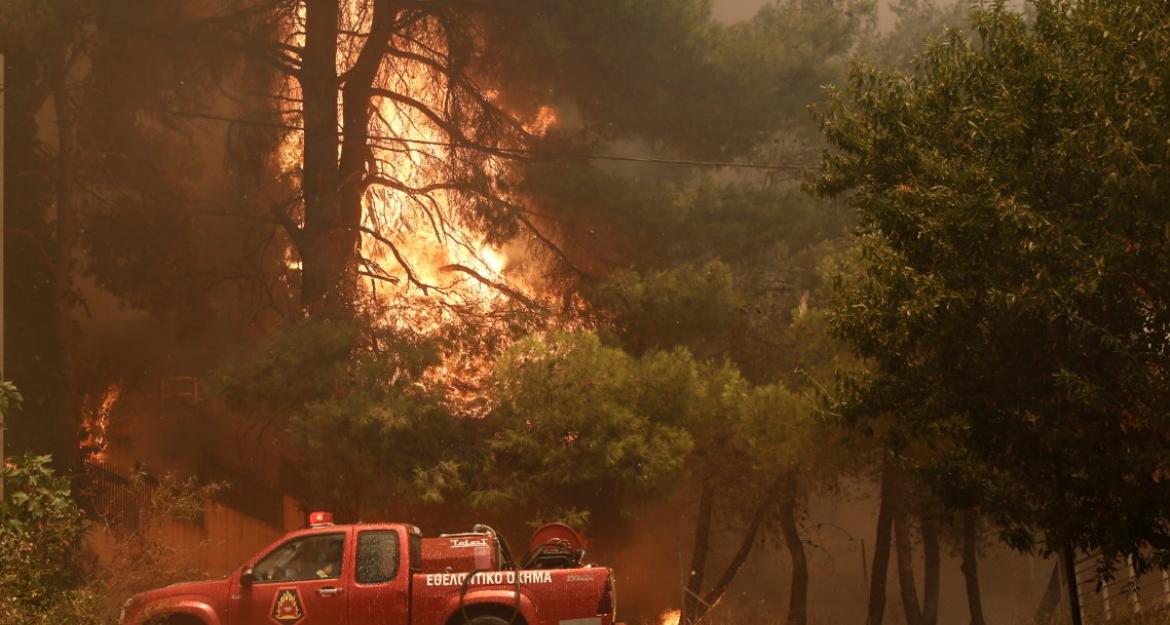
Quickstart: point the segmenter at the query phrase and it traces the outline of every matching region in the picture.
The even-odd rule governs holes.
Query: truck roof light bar
[[[310,512],[308,522],[310,528],[315,528],[333,525],[333,515],[329,512],[320,511]]]

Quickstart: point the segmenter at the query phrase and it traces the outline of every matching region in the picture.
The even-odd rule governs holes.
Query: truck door
[[[348,625],[345,566],[347,530],[303,535],[289,539],[259,559],[253,566],[254,582],[249,586],[235,585],[232,590],[228,619],[229,625]]]
[[[349,623],[353,625],[407,625],[409,618],[409,599],[410,562],[406,537],[398,529],[392,528],[357,529],[356,537],[354,583],[350,586],[349,609]]]

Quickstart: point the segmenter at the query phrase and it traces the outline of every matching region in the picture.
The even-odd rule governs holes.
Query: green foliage
[[[52,474],[47,456],[20,458],[5,474],[7,488],[16,488],[29,497],[8,496],[9,505],[0,509],[1,518],[19,520],[17,531],[9,523],[0,527],[0,585],[6,592],[0,600],[0,622],[43,625],[65,622],[81,625],[112,625],[122,600],[129,595],[175,582],[205,577],[207,572],[194,570],[190,565],[197,550],[214,547],[206,543],[193,547],[176,546],[163,529],[168,524],[201,521],[209,498],[220,488],[219,484],[198,484],[196,480],[164,476],[156,480],[140,473],[132,475],[128,486],[141,504],[133,525],[111,525],[99,514],[93,523],[85,522],[70,496],[67,481]],[[103,559],[89,558],[86,541],[90,533],[103,533]],[[13,498],[21,504],[10,505]]]
[[[613,317],[623,343],[636,351],[681,345],[706,358],[730,358],[753,382],[766,383],[782,378],[789,384],[800,384],[795,370],[807,366],[812,350],[794,342],[793,327],[798,309],[818,306],[822,301],[821,265],[841,244],[847,223],[840,210],[789,193],[730,186],[694,191],[685,202],[675,203],[673,220],[664,218],[657,229],[671,245],[656,255],[653,249],[634,268],[615,272],[589,293],[590,302]],[[819,357],[832,360],[840,351],[830,342],[816,339],[816,346],[827,348]],[[800,341],[814,338],[806,333]]]
[[[68,525],[79,533],[83,527],[80,512],[70,496],[70,488],[67,478],[55,476],[50,466],[51,456],[22,456],[11,460],[1,469],[5,485],[4,498],[0,503],[0,526],[7,535],[26,536],[37,531],[39,526],[46,523]]]
[[[271,76],[244,76],[245,54],[226,40],[232,30],[211,15],[244,5],[233,0],[204,3],[161,3],[150,0],[90,1],[95,5],[84,41],[86,68],[76,82],[94,87],[79,90],[80,183],[87,191],[81,216],[81,243],[89,276],[129,306],[177,319],[188,327],[204,328],[213,314],[231,313],[254,295],[258,276],[240,276],[241,266],[252,266],[265,255],[250,256],[246,241],[265,228],[255,220],[265,196],[255,187],[261,161],[275,142],[273,131],[264,128],[268,143],[257,140],[255,126],[227,127],[217,122],[201,123],[187,116],[154,112],[159,110],[212,112],[222,108],[218,97],[238,90],[238,84],[263,85]]]
[[[720,350],[729,340],[730,320],[739,314],[746,304],[742,293],[737,289],[730,269],[724,262],[714,260],[698,265],[689,263],[645,275],[629,269],[614,271],[591,295],[591,302],[614,315],[628,344],[636,353],[657,347],[684,344],[694,345],[702,340],[716,344],[707,350]]]
[[[606,346],[593,334],[561,334],[530,338],[516,344],[497,364],[492,393],[499,405],[488,420],[494,435],[487,443],[486,469],[470,501],[483,507],[517,503],[535,508],[541,516],[583,518],[632,514],[644,503],[674,494],[692,478],[728,486],[719,496],[751,505],[757,492],[784,470],[811,467],[814,410],[807,398],[780,385],[752,386],[732,366],[701,363],[683,349],[649,352],[638,359],[617,348]]]
[[[358,330],[354,325],[341,322],[318,321],[302,323],[277,336],[270,346],[257,355],[226,365],[217,371],[213,384],[231,407],[238,409],[262,410],[267,413],[286,413],[301,408],[310,402],[330,395],[337,384],[345,378],[350,364],[349,357],[355,348]]]
[[[868,64],[892,70],[909,70],[915,58],[926,51],[929,41],[940,36],[949,28],[961,28],[967,24],[967,14],[969,3],[962,0],[895,0],[890,7],[896,16],[896,23],[890,32],[872,34],[861,43],[854,56]]]
[[[489,24],[489,39],[494,42],[490,75],[497,76],[505,97],[519,104],[549,104],[571,109],[579,119],[585,138],[616,139],[639,137],[694,154],[716,155],[748,152],[801,112],[806,102],[816,97],[819,86],[838,66],[851,45],[872,3],[849,0],[785,0],[767,5],[751,21],[725,26],[713,21],[707,0],[623,0],[600,5],[569,0],[520,0]]]
[[[412,496],[425,501],[440,501],[445,490],[458,486],[445,462],[457,462],[462,445],[456,443],[467,434],[444,403],[442,386],[423,377],[438,361],[434,341],[379,328],[368,320],[345,321],[304,321],[278,336],[266,350],[218,371],[216,387],[233,408],[279,423],[302,457],[306,492],[301,494],[311,503],[327,505],[343,514],[355,514],[359,505],[370,506]]]
[[[1002,525],[1011,544],[1027,548],[1038,535],[1050,546],[1105,547],[1141,558],[1140,544],[1170,548],[1170,528],[1164,515],[1170,494],[1166,473],[1167,356],[1170,352],[1170,226],[1163,203],[1170,180],[1165,85],[1170,83],[1170,13],[1165,3],[1155,0],[1055,2],[1037,1],[1034,23],[997,5],[971,13],[975,37],[953,32],[931,43],[909,75],[859,67],[823,114],[824,132],[834,146],[813,186],[823,193],[846,195],[859,214],[860,272],[841,276],[842,300],[830,318],[836,331],[875,365],[873,375],[851,380],[843,407],[853,418],[896,417],[891,440],[926,442],[934,452],[920,461],[951,503],[981,501]]]
[[[14,383],[4,380],[0,380],[0,417],[6,417],[11,413],[20,409],[23,401],[23,398]]]
[[[42,614],[68,612],[73,608],[89,605],[93,598],[76,592],[84,579],[87,549],[84,539],[87,524],[71,496],[68,480],[53,474],[50,456],[25,456],[11,460],[0,471],[4,486],[4,496],[0,503],[0,588],[4,588],[4,596],[0,598],[0,623],[33,622]]]
[[[697,375],[693,361],[681,358],[674,364],[658,362],[645,365],[618,349],[603,346],[593,334],[530,337],[513,346],[497,363],[492,392],[500,405],[491,417],[494,436],[487,442],[489,484],[471,494],[472,505],[489,507],[502,502],[536,504],[546,509],[571,509],[584,498],[608,502],[609,509],[622,509],[639,499],[663,495],[680,473],[692,442],[684,426],[691,415],[684,396],[664,391],[667,387],[688,394]]]

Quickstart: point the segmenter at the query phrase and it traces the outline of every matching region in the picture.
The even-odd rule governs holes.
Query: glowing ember
[[[86,411],[83,418],[82,427],[85,436],[79,447],[91,458],[104,461],[108,445],[107,434],[112,412],[121,395],[122,386],[119,382],[111,385],[104,391],[100,400],[94,408]]]
[[[535,119],[525,125],[526,130],[535,135],[545,135],[557,123],[559,119],[555,110],[547,106],[541,106],[538,111]]]
[[[664,611],[659,617],[659,625],[679,625],[681,615],[681,611],[676,609]]]

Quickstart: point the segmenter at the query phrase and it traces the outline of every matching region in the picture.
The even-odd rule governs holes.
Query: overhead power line
[[[521,148],[493,147],[479,146],[475,144],[461,144],[412,138],[374,136],[373,139],[391,141],[404,144],[439,147],[457,147],[518,156],[591,160],[700,167],[731,168],[796,172],[808,170],[808,165],[776,164],[730,161],[716,161],[627,156],[619,155],[552,151]],[[280,122],[244,119],[211,113],[186,111],[149,107],[127,107],[137,110],[181,117],[287,130],[304,131],[304,127]]]

